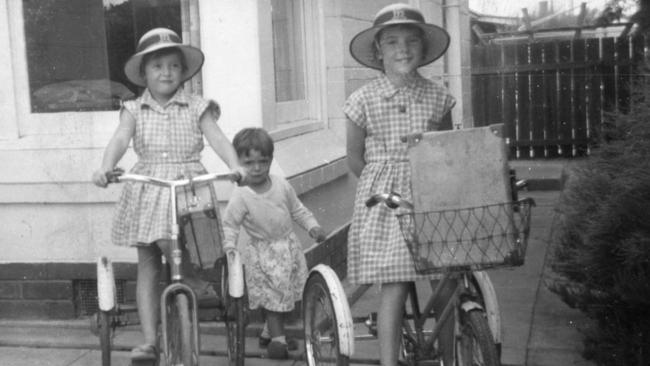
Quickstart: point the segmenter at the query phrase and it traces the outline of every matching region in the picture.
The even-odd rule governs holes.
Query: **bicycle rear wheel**
[[[334,310],[333,301],[327,283],[321,274],[316,272],[311,275],[307,282],[303,296],[304,329],[305,333],[305,347],[307,362],[309,366],[325,365],[348,366],[349,362],[349,358],[341,353],[339,347],[339,335],[338,324],[341,319],[338,319],[338,315]]]
[[[167,305],[167,343],[166,348],[167,352],[166,356],[168,365],[186,365],[191,366],[198,365],[198,355],[194,354],[195,344],[196,341],[193,336],[193,324],[191,320],[189,305],[189,299],[185,293],[179,292],[173,296],[173,299]]]
[[[472,310],[460,315],[460,333],[456,341],[456,366],[499,366],[500,362],[496,346],[486,318],[486,314],[480,310]]]
[[[229,295],[228,274],[228,270],[227,261],[221,262],[221,295],[224,301],[224,319],[227,335],[227,349],[229,366],[243,366],[245,357],[245,339],[246,317],[246,309],[248,305],[246,294],[239,298],[235,298]]]

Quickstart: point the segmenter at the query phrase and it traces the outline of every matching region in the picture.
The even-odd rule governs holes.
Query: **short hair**
[[[235,135],[232,143],[238,157],[248,156],[251,150],[257,150],[264,156],[272,158],[274,150],[274,144],[273,140],[266,130],[259,128],[244,128]]]
[[[416,30],[421,41],[422,45],[422,54],[426,56],[427,48],[427,44],[425,40],[424,30],[420,27],[414,24],[395,24],[384,27],[375,34],[374,40],[372,43],[372,47],[374,52],[374,56],[376,60],[381,62],[379,59],[379,52],[380,54],[379,43],[381,37],[385,30],[394,28],[409,29]]]
[[[139,67],[141,75],[144,75],[145,65],[151,60],[157,58],[175,54],[179,56],[183,72],[187,71],[188,67],[187,66],[187,62],[185,58],[184,54],[180,48],[176,47],[166,47],[168,48],[163,48],[143,55],[142,59],[140,63],[140,67]]]

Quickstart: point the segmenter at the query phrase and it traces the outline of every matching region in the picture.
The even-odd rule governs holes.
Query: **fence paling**
[[[616,39],[612,38],[561,40],[530,43],[508,44],[492,44],[474,47],[472,54],[472,80],[474,120],[477,127],[495,123],[504,123],[506,135],[511,141],[511,158],[547,158],[580,156],[589,154],[590,146],[601,132],[604,115],[607,111],[628,111],[631,105],[630,85],[635,67],[645,60],[647,39],[639,36],[631,38]]]

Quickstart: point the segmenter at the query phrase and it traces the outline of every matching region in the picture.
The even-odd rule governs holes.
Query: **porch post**
[[[469,29],[469,15],[468,2],[465,0],[443,0],[443,10],[446,30],[450,33],[451,41],[446,57],[447,76],[449,81],[449,87],[451,94],[455,96],[457,100],[457,104],[452,111],[452,117],[454,122],[455,128],[464,128],[473,127],[474,123],[471,108],[471,70],[470,53],[471,35]]]

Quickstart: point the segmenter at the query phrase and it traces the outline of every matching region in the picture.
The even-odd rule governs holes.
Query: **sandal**
[[[271,359],[288,359],[288,348],[287,344],[276,341],[271,341],[268,345],[267,352],[267,356]]]
[[[158,350],[156,346],[151,344],[144,344],[131,349],[131,360],[141,361],[146,360],[156,360],[158,357]]]
[[[298,349],[298,343],[296,339],[291,338],[287,338],[286,341],[288,351],[294,351]],[[271,338],[263,337],[264,336],[259,336],[259,347],[262,348],[267,348],[268,346],[271,342]]]

